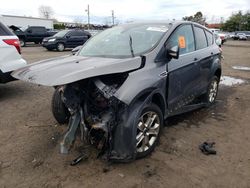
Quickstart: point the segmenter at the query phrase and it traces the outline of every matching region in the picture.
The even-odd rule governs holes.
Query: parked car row
[[[65,48],[74,48],[80,45],[83,45],[91,36],[92,35],[88,32],[83,30],[78,29],[64,30],[63,31],[49,30],[44,27],[36,26],[31,26],[25,29],[20,28],[13,25],[10,27],[14,33],[18,36],[20,43],[21,47],[22,47],[26,46],[26,42],[33,42],[36,44],[41,43],[43,47],[44,47],[48,50],[53,50],[55,49],[59,51],[64,51]],[[96,31],[95,34],[97,33]]]
[[[247,36],[245,33],[238,33],[232,37],[234,38],[232,39],[237,40],[247,40],[248,37]]]
[[[239,31],[228,33],[230,32],[225,32],[221,31],[218,29],[210,29],[211,31],[219,36],[221,40],[221,44],[224,44],[227,40],[227,39],[231,38],[235,40],[248,40],[246,39],[250,38],[250,31]]]

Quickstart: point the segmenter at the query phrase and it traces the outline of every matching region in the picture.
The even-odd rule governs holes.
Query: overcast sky
[[[111,10],[114,10],[115,14],[116,20],[120,22],[124,22],[130,20],[170,20],[174,19],[179,20],[183,17],[192,15],[198,11],[201,11],[206,17],[208,22],[220,22],[220,18],[222,17],[226,19],[232,14],[230,13],[240,10],[245,11],[250,10],[250,0],[177,0],[69,0],[5,0],[1,3],[0,10],[0,14],[5,14],[14,15],[39,17],[38,7],[42,5],[50,6],[54,11],[54,17],[60,21],[76,21],[86,23],[87,19],[85,10],[89,3],[90,9],[90,18],[92,22],[99,23],[106,23],[111,22]]]

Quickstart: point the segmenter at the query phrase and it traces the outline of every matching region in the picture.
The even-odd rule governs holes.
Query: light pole
[[[90,28],[90,22],[89,9],[89,3],[87,6],[87,9],[84,11],[87,12],[88,20],[88,31]]]
[[[114,18],[115,20],[114,14],[114,10],[111,10],[112,16],[112,23],[114,27]]]

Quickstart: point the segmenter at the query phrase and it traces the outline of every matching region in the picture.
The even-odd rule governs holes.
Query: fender
[[[162,94],[162,93],[159,89],[153,88],[149,88],[139,93],[127,108],[125,113],[124,111],[122,116],[122,120],[116,128],[113,135],[114,140],[110,157],[111,160],[115,161],[119,161],[128,162],[136,159],[136,141],[137,121],[143,109],[142,107],[148,105],[152,102],[153,98],[156,94],[161,96],[164,101],[164,98]],[[165,109],[165,105],[164,103],[164,107]]]
[[[214,59],[216,60],[214,60],[210,70],[210,76],[208,77],[212,78],[213,76],[214,75],[215,75],[217,70],[221,70],[219,71],[223,70],[221,68],[221,61],[219,57],[219,53],[217,56],[218,57]]]

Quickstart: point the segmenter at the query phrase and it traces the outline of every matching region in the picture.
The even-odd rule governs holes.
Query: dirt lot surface
[[[159,145],[150,157],[125,164],[109,164],[95,157],[96,153],[94,149],[89,150],[90,155],[89,159],[73,167],[68,164],[77,156],[80,149],[79,145],[74,147],[69,155],[59,155],[59,144],[63,134],[67,127],[58,125],[51,115],[50,105],[53,88],[39,86],[18,81],[0,86],[0,187],[22,187],[26,188],[47,187],[51,188],[70,187],[120,187],[179,187],[250,187],[250,71],[243,71],[231,69],[233,65],[250,66],[250,41],[228,41],[223,47],[224,52],[223,75],[228,75],[243,79],[249,82],[231,87],[221,86],[215,106],[201,109],[169,119],[166,123]],[[47,51],[40,47],[24,47],[22,53],[24,58],[30,63],[47,58],[69,54],[70,50],[63,53]],[[216,142],[217,155],[207,156],[201,153],[197,146],[205,141],[212,141]]]

